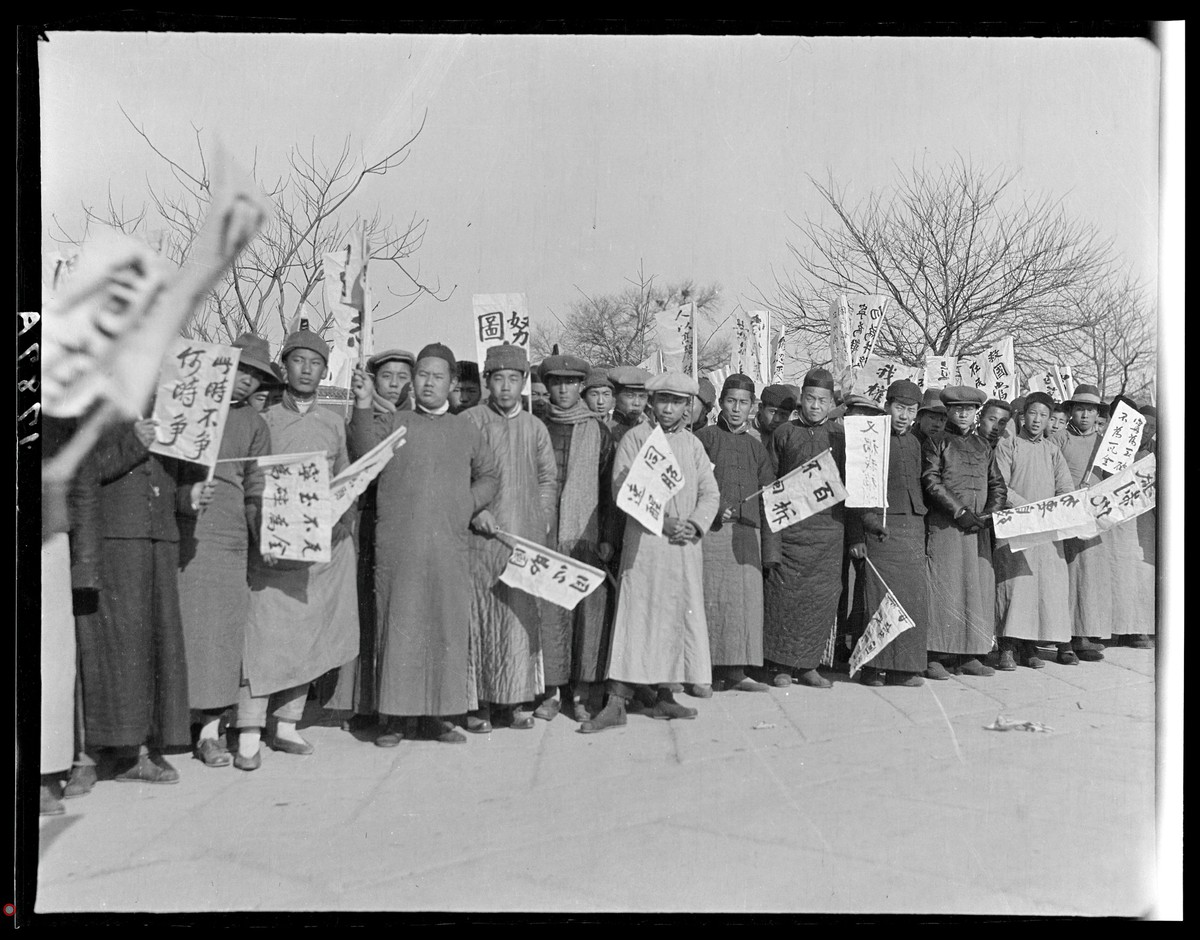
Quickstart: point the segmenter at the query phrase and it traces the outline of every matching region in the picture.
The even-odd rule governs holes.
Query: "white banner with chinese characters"
[[[865,366],[872,355],[885,317],[890,298],[883,295],[863,295],[853,294],[844,296],[847,309],[848,337],[848,363],[851,368],[857,370]]]
[[[530,351],[530,317],[528,311],[526,294],[522,293],[476,294],[472,297],[475,345],[477,361],[482,376],[487,350],[493,346],[505,344],[514,345],[524,349],[528,358]],[[523,395],[531,394],[531,383],[527,374]]]
[[[1066,401],[1074,394],[1075,388],[1077,383],[1073,366],[1065,363],[1056,363],[1055,368],[1056,378],[1061,394],[1061,400]]]
[[[1009,540],[1008,547],[1014,551],[1021,551],[1031,546],[1074,536],[1085,537],[1096,530],[1095,521],[1089,509],[1086,488],[1058,496],[1050,497],[1014,508],[994,511],[992,518],[996,538]]]
[[[338,520],[356,499],[379,474],[399,448],[403,446],[407,428],[403,426],[397,429],[364,455],[333,478],[330,485],[331,519]]]
[[[929,388],[944,389],[957,382],[958,372],[958,358],[954,356],[926,356],[923,367],[920,371],[918,383],[923,391]]]
[[[372,348],[372,300],[368,280],[368,264],[370,252],[363,227],[350,231],[336,252],[326,253],[323,257],[323,279],[326,305],[329,315],[325,336],[330,346],[327,383],[339,388],[350,388],[354,365],[368,356]]]
[[[499,579],[505,584],[570,610],[591,593],[605,580],[605,572],[577,560],[553,551],[539,544],[502,530],[498,536],[512,548],[508,562]]]
[[[777,338],[774,342],[774,347],[772,355],[772,367],[770,380],[771,384],[782,384],[784,380],[784,373],[786,353],[786,334],[785,327],[781,324]]]
[[[1156,458],[1151,454],[1087,490],[1090,510],[1095,519],[1099,531],[1104,531],[1120,523],[1136,517],[1154,508],[1156,504]]]
[[[256,458],[264,473],[265,483],[262,499],[260,547],[263,554],[270,554],[279,559],[313,562],[330,562],[331,556],[333,518],[329,484],[329,461],[324,451],[273,455]]]
[[[1099,448],[1094,459],[1093,467],[1112,473],[1120,473],[1131,464],[1140,445],[1142,434],[1146,421],[1144,416],[1121,400],[1115,410],[1110,416]]]
[[[696,375],[695,305],[692,301],[682,305],[670,307],[657,311],[655,323],[655,341],[661,354],[666,371],[684,373],[690,375]]]
[[[891,418],[887,415],[874,416],[848,416],[843,419],[846,443],[846,455],[845,506],[887,508],[887,480],[891,434]]]
[[[831,451],[827,449],[813,459],[798,467],[763,490],[762,495],[767,522],[772,532],[777,532],[844,500],[847,494]]]
[[[854,393],[866,396],[882,406],[886,398],[887,389],[892,382],[903,379],[916,380],[921,371],[918,367],[911,367],[896,361],[872,356],[855,373],[852,389]]]
[[[872,564],[871,569],[879,579],[886,591],[864,632],[853,649],[849,662],[849,674],[852,678],[860,668],[869,662],[899,635],[916,625]]]
[[[762,310],[746,311],[739,308],[734,314],[734,337],[733,348],[730,359],[730,365],[733,372],[744,374],[751,378],[759,389],[770,384],[770,373],[768,322],[768,312]]]
[[[983,391],[986,396],[1010,402],[1016,397],[1018,384],[1012,336],[1007,336],[978,355],[960,357],[958,365],[959,383]]]
[[[155,440],[150,449],[153,453],[210,466],[215,466],[236,376],[241,349],[176,337],[163,363],[153,414],[158,423]]]
[[[840,387],[849,369],[849,332],[848,307],[844,296],[839,296],[830,303],[829,311],[831,370]]]
[[[684,482],[682,471],[661,428],[656,426],[637,454],[618,494],[617,505],[655,535],[662,535],[664,509],[668,501]]]

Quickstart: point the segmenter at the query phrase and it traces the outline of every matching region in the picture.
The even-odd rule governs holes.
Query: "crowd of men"
[[[152,454],[153,419],[112,425],[86,458],[70,486],[68,517],[43,523],[42,813],[62,813],[61,797],[82,797],[100,780],[174,784],[180,777],[163,754],[189,751],[208,768],[258,769],[263,746],[293,756],[313,753],[297,729],[311,697],[359,738],[389,748],[413,738],[454,744],[498,728],[527,730],[564,712],[587,734],[620,727],[631,712],[666,721],[696,717],[676,694],[763,693],[794,684],[827,689],[889,588],[915,624],[888,644],[859,674],[866,685],[920,686],[924,681],[1101,660],[1104,639],[1150,649],[1155,625],[1155,513],[1145,513],[1089,539],[1072,538],[1015,552],[992,536],[992,513],[1096,484],[1105,473],[1091,468],[1109,409],[1095,386],[1079,385],[1064,403],[1038,392],[1008,403],[964,387],[921,390],[910,381],[892,382],[883,405],[858,395],[839,400],[831,373],[813,368],[798,386],[757,387],[745,374],[730,375],[721,389],[678,373],[652,375],[636,367],[595,368],[573,355],[552,355],[533,368],[519,346],[492,346],[483,365],[461,361],[443,344],[381,352],[355,373],[350,418],[316,402],[330,350],[318,335],[303,329],[286,337],[276,364],[260,336],[241,336],[238,380],[214,471]],[[403,426],[405,440],[371,486],[334,524],[331,559],[321,564],[283,560],[260,550],[264,454],[324,452],[336,474]],[[832,506],[774,533],[764,522],[760,490],[828,449],[845,474],[844,415],[885,414],[892,424],[886,511]],[[571,611],[501,582],[515,535],[608,572],[610,577]],[[657,428],[663,431],[684,479],[665,508],[658,536],[617,507],[617,494],[642,446]],[[70,439],[73,422],[46,421],[46,457]],[[1142,453],[1156,447],[1155,409],[1147,407]]]

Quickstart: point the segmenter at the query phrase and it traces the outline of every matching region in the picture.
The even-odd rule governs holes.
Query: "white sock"
[[[306,743],[296,730],[296,724],[293,722],[278,720],[275,731],[275,737],[301,744]]]
[[[218,740],[219,732],[220,716],[216,716],[202,726],[199,733],[199,740],[209,739]]]
[[[238,742],[238,752],[241,757],[246,758],[251,758],[258,752],[260,744],[261,733],[261,729],[257,728],[240,730]]]

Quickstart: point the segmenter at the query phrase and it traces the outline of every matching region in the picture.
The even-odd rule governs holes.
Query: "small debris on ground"
[[[759,730],[772,729],[776,728],[776,724],[762,721],[761,721],[752,726],[752,730]]]
[[[1047,733],[1053,731],[1051,727],[1040,722],[1025,720],[1017,720],[1009,719],[1000,714],[991,725],[984,726],[984,730],[1005,731],[1018,730]]]

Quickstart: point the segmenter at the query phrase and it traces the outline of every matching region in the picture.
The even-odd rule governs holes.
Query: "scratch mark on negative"
[[[940,711],[950,733],[955,753],[960,763],[966,764],[961,752],[955,732],[941,703],[939,698],[927,682],[926,687],[934,699]]]

